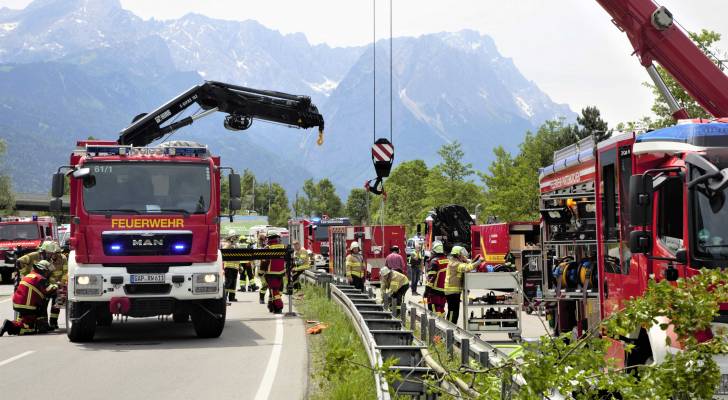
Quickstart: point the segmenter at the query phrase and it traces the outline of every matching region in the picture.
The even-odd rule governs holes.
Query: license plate
[[[130,278],[130,283],[165,283],[165,274],[132,274]]]

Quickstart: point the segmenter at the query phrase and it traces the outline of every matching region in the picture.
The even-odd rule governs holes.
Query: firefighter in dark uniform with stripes
[[[225,276],[224,287],[226,295],[228,301],[232,302],[236,302],[235,291],[236,283],[238,279],[239,261],[224,261],[224,274]],[[223,248],[228,249],[237,247],[237,242],[238,236],[234,230],[229,230]]]

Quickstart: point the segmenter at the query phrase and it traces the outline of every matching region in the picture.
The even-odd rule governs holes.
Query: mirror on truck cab
[[[52,200],[51,199],[49,206],[49,211],[52,213],[60,213],[62,210],[62,199],[60,198],[56,198]]]
[[[238,197],[231,197],[229,201],[229,205],[228,208],[231,213],[231,214],[241,209],[241,199]]]
[[[241,188],[241,179],[239,174],[234,173],[230,173],[228,177],[229,183],[229,194],[231,199],[235,198],[239,199],[242,195]]]
[[[637,231],[635,230],[630,232],[629,239],[629,246],[631,253],[636,254],[645,254],[650,252],[652,243],[651,232],[647,231]]]
[[[52,181],[52,197],[57,198],[61,198],[64,194],[65,176],[66,175],[60,172],[56,172],[58,173],[53,174]]]
[[[630,192],[629,200],[630,212],[633,226],[646,226],[650,225],[651,219],[653,188],[653,181],[651,176],[646,174],[640,174],[636,175],[632,175],[630,179],[630,184],[629,188]]]

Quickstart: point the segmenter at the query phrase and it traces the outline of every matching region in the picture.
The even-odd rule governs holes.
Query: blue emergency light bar
[[[689,123],[685,124],[680,124],[656,130],[637,136],[636,143],[655,142],[678,142],[707,147],[722,146],[728,145],[728,123]]]
[[[124,156],[134,155],[161,156],[174,156],[197,157],[203,157],[208,155],[208,149],[205,147],[183,147],[171,146],[149,147],[135,147],[124,145],[86,145],[86,153],[98,156],[104,155],[109,156],[119,155]]]

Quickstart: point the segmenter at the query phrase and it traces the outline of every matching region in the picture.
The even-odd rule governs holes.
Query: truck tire
[[[202,301],[192,308],[191,315],[193,326],[199,338],[216,338],[220,336],[224,328],[227,304],[224,298],[217,299]]]
[[[92,341],[95,334],[96,324],[96,314],[94,305],[87,303],[76,303],[68,301],[66,305],[66,326],[67,336],[72,343],[80,343]],[[78,318],[78,317],[85,316],[81,319],[76,321],[72,321],[71,316]]]

